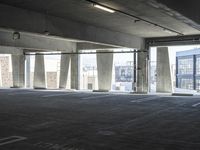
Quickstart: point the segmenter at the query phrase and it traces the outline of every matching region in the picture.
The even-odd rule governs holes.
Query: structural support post
[[[69,67],[71,56],[67,54],[61,54],[60,70],[60,75],[59,88],[61,89],[65,89],[67,84],[68,73],[69,71]]]
[[[79,90],[80,88],[80,84],[79,86],[80,82],[79,83],[80,78],[79,78],[80,76],[80,71],[79,73],[80,69],[80,58],[78,57],[81,57],[77,54],[71,54],[71,89],[74,89]]]
[[[2,74],[1,63],[0,64],[0,87],[2,87],[3,86],[2,81]]]
[[[157,50],[157,78],[156,87],[156,91],[159,92],[171,93],[172,91],[172,78],[170,65],[169,54],[168,47],[158,47]]]
[[[147,52],[139,52],[138,55],[138,61],[137,65],[138,63],[137,80],[137,92],[140,93],[147,93],[148,91],[148,64],[147,66],[148,62],[148,57]]]
[[[30,67],[31,69],[30,62],[30,56],[28,55],[27,54],[25,59],[26,61],[26,66],[25,64],[26,68],[26,71],[25,69],[26,73],[25,72],[26,75],[26,87],[29,88],[30,88],[30,76],[31,72]]]
[[[12,68],[13,72],[12,70],[13,78],[13,87],[16,88],[23,88],[25,83],[25,56],[23,55],[12,55],[12,66],[13,70]]]
[[[35,63],[34,78],[34,83],[33,87],[36,89],[45,89],[46,87],[46,82],[45,71],[44,56],[45,55],[37,55],[36,53],[35,58]]]
[[[113,53],[109,53],[105,54],[101,53],[97,53],[97,63],[98,79],[98,85],[99,91],[107,91],[111,90],[112,75],[113,63]]]
[[[137,53],[136,52],[138,51],[134,50],[133,57],[133,87],[132,88],[134,92],[137,92]]]

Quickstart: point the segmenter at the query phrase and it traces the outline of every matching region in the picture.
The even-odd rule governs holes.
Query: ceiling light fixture
[[[94,7],[108,12],[112,13],[116,12],[115,11],[111,9],[97,4],[93,4]]]

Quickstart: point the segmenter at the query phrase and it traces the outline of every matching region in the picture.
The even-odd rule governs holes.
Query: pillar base
[[[70,89],[62,88],[57,89],[60,90],[64,90],[62,91],[73,92],[78,90],[75,89]]]
[[[12,86],[9,88],[23,88],[25,87],[17,86]]]
[[[48,88],[38,87],[32,87],[35,89],[40,89],[43,90]]]
[[[93,92],[109,92],[109,90],[93,90]]]
[[[194,96],[194,94],[188,93],[172,93],[172,96]]]
[[[130,94],[145,94],[145,95],[149,93],[145,92],[130,92]]]

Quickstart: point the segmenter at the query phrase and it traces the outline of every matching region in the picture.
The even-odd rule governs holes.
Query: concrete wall
[[[9,87],[13,86],[13,76],[11,70],[12,72],[12,68],[9,67],[13,67],[12,66],[9,61],[9,56],[3,56],[1,57],[0,58],[0,66],[1,72],[0,70],[1,74],[1,80],[0,78],[1,82],[1,86],[4,87]]]

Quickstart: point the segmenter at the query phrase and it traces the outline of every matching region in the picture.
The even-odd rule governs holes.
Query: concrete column
[[[12,55],[12,67],[13,83],[13,87],[16,88],[23,88],[25,83],[25,56],[23,55]]]
[[[77,54],[71,54],[71,89],[76,89],[76,90],[80,89],[80,81],[79,83],[80,77],[80,71],[79,73],[80,69],[80,58],[78,57],[81,57]]]
[[[168,47],[161,47],[157,48],[157,74],[156,91],[159,92],[164,92],[171,93],[172,91],[172,80],[170,64],[169,55]]]
[[[31,69],[30,62],[30,57],[28,54],[26,57],[26,87],[29,88],[30,88],[30,76],[31,72],[30,67]]]
[[[107,53],[105,54],[101,53],[97,53],[97,63],[98,79],[98,87],[99,91],[107,91],[111,90],[112,75],[113,63],[113,53]]]
[[[138,61],[137,65],[138,63],[137,79],[137,92],[140,93],[147,93],[148,91],[148,65],[147,65],[148,63],[147,52],[138,52]]]
[[[62,54],[61,56],[60,69],[60,75],[59,88],[64,89],[66,88],[68,75],[69,69],[69,67],[71,56],[66,54]]]
[[[2,74],[1,63],[0,64],[0,87],[2,87]]]
[[[34,80],[33,87],[37,89],[45,89],[46,87],[46,82],[45,71],[44,56],[45,55],[35,55],[35,65],[34,76]]]
[[[134,50],[133,59],[133,83],[132,88],[134,92],[137,92],[137,50]]]

